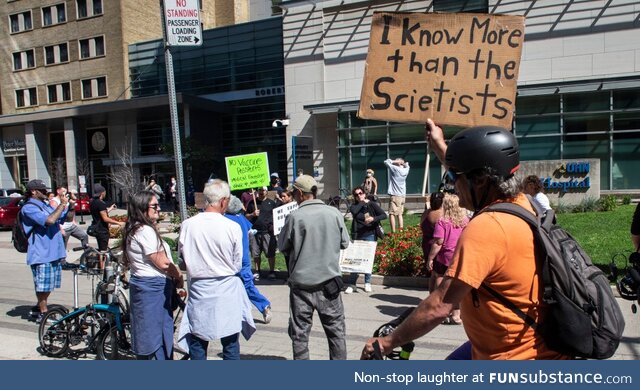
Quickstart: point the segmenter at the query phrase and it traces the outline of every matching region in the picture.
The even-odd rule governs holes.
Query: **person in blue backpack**
[[[60,224],[64,221],[68,208],[68,198],[61,197],[60,202],[56,208],[51,207],[48,202],[47,193],[47,187],[42,180],[35,179],[27,182],[27,200],[21,210],[21,217],[24,231],[29,238],[29,243],[26,260],[32,271],[37,301],[37,307],[32,308],[32,314],[37,315],[36,322],[40,322],[48,310],[47,301],[52,291],[61,285],[61,269],[66,253],[63,236],[60,229]]]

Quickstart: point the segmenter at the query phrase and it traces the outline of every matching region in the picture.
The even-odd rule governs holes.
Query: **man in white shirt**
[[[186,266],[189,283],[189,298],[181,324],[179,337],[181,347],[188,345],[191,360],[206,360],[209,341],[221,338],[224,360],[239,360],[240,356],[239,332],[248,340],[255,330],[250,303],[239,274],[242,267],[242,230],[237,223],[224,217],[224,212],[229,204],[230,194],[229,184],[221,180],[213,180],[206,184],[203,194],[205,199],[205,211],[188,219],[182,223],[179,239],[179,251]]]
[[[396,231],[396,225],[401,231],[403,228],[403,216],[406,193],[406,180],[410,170],[409,163],[401,158],[396,158],[395,160],[385,159],[384,163],[388,170],[388,194],[390,195],[389,216],[390,225],[392,233]],[[397,226],[396,223],[396,217],[397,219]]]

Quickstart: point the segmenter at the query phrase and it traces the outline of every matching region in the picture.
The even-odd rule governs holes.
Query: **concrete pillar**
[[[25,143],[26,149],[29,180],[40,179],[50,186],[52,182],[47,165],[48,158],[47,143],[46,137],[47,135],[47,131],[42,129],[36,129],[36,125],[33,123],[27,123],[25,126]]]
[[[67,184],[67,189],[78,189],[77,159],[74,122],[72,118],[65,118],[64,123],[65,156],[66,162]]]
[[[6,159],[4,153],[4,148],[0,148],[0,185],[4,188],[14,188],[18,183],[14,183],[14,181],[11,172],[13,170],[13,166],[9,166],[8,162],[12,164],[16,159],[15,157],[13,158]]]

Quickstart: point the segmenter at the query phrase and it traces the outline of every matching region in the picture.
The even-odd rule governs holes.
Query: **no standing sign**
[[[202,32],[200,20],[198,0],[164,0],[164,16],[166,28],[166,41],[168,46],[199,46],[202,42]]]

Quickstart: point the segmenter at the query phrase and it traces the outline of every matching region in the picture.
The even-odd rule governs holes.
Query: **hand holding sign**
[[[515,101],[519,64],[524,36],[524,17],[504,15],[462,14],[437,14],[377,12],[373,16],[370,42],[360,102],[359,114],[360,118],[406,122],[425,122],[431,116],[439,123],[466,126],[482,123],[510,128]]]

